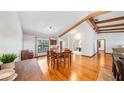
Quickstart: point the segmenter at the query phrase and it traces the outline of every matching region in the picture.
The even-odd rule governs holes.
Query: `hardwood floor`
[[[27,60],[28,61],[18,62],[16,65],[16,71],[19,75],[17,79],[16,80],[34,80],[44,80],[61,81],[65,80],[64,81],[68,80],[71,81],[75,80],[86,81],[105,80],[113,80],[113,77],[111,71],[112,63],[112,59],[111,54],[106,54],[103,52],[101,52],[92,57],[91,58],[82,56],[75,55],[74,54],[72,58],[72,62],[71,66],[64,68],[64,66],[61,66],[59,69],[59,70],[51,68],[49,65],[49,67],[47,66],[46,57],[41,57],[37,59]],[[100,79],[102,76],[106,77],[101,79]],[[103,75],[102,73],[103,70],[104,72],[104,73]],[[107,71],[108,72],[105,72],[106,69]],[[100,75],[99,73],[100,71]],[[99,80],[98,78],[99,77]]]
[[[29,60],[22,61],[20,62],[16,62],[15,69],[15,70],[18,75],[18,78],[17,76],[16,81],[37,81],[44,80],[43,73],[42,73],[40,68],[36,60],[37,59],[31,59]]]

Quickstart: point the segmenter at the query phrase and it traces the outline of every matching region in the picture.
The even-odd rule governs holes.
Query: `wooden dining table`
[[[15,63],[15,71],[18,75],[18,77],[14,80],[17,81],[39,81],[43,80],[41,81],[45,80],[44,76],[39,65],[37,61],[37,59],[28,59],[30,60],[25,60],[18,62]]]
[[[64,60],[64,57],[65,49],[61,50],[52,50],[56,53],[57,57],[57,71],[59,68],[59,61],[61,60],[60,57],[60,55],[62,59],[62,56]],[[71,62],[71,58],[70,56],[70,60]]]

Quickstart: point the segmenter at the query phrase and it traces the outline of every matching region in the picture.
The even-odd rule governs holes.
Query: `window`
[[[49,45],[48,40],[38,40],[38,53],[43,53],[47,52]]]

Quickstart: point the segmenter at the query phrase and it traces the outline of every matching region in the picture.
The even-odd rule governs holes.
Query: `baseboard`
[[[48,55],[41,55],[40,56],[36,56],[33,58],[43,57]]]
[[[94,53],[92,56],[82,55],[82,56],[91,58],[95,56],[97,53],[98,52]]]
[[[111,53],[105,53],[108,54],[113,54]]]

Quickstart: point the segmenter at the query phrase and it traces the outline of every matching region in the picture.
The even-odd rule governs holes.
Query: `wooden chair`
[[[117,81],[123,80],[124,82],[124,60],[119,58],[119,55],[115,54],[112,54],[113,60],[112,70],[115,78],[116,78]]]
[[[57,60],[58,60],[57,57],[57,53],[56,53],[53,51],[51,51],[51,65],[53,68],[54,70]]]
[[[116,54],[112,54],[113,60],[113,67],[112,65],[113,69],[112,68],[113,72],[113,73],[117,81],[119,81],[119,70],[117,62],[119,59],[119,58]]]
[[[65,56],[66,60],[64,61],[69,60],[66,62],[69,62],[67,63],[71,65],[71,51],[69,50],[65,50]]]
[[[124,59],[121,59],[117,61],[117,63],[119,71],[119,79],[117,80],[122,81],[124,81]]]
[[[71,51],[69,50],[65,50],[62,54],[60,52],[61,56],[60,54],[59,57],[60,66],[62,62],[63,63],[65,68],[67,62],[69,68],[69,65],[71,65]]]
[[[51,62],[51,51],[47,51],[47,61],[48,67]]]

